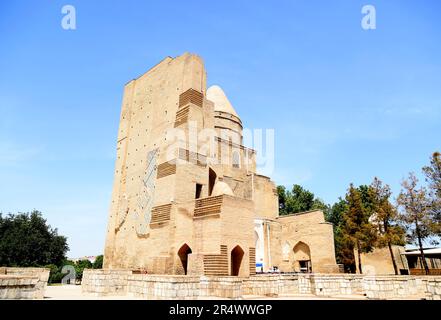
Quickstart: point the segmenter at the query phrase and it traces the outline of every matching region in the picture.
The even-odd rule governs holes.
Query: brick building
[[[206,89],[206,74],[201,57],[187,53],[175,58],[167,57],[143,75],[125,85],[117,142],[117,153],[104,259],[104,268],[114,269],[127,268],[158,274],[221,275],[249,276],[259,270],[267,271],[276,266],[280,271],[334,272],[338,270],[335,259],[332,225],[325,222],[321,210],[279,217],[276,186],[269,178],[256,173],[256,152],[243,145],[243,123],[221,88],[216,85]]]

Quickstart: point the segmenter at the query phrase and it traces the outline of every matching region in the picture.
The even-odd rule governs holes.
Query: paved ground
[[[140,298],[128,296],[120,296],[98,297],[90,295],[86,295],[81,292],[81,286],[65,285],[58,285],[54,286],[48,286],[46,290],[45,299],[60,300],[144,300]],[[283,300],[354,300],[367,299],[363,296],[359,295],[348,296],[340,297],[342,296],[330,297],[319,297],[312,295],[287,295],[275,297],[257,296],[243,296],[244,300],[276,300],[274,299]],[[220,300],[220,298],[214,297],[210,299],[216,300]]]
[[[81,292],[81,285],[56,285],[54,286],[47,286],[45,294],[45,299],[60,300],[140,300],[136,297],[120,296],[98,297],[91,295],[86,295]]]

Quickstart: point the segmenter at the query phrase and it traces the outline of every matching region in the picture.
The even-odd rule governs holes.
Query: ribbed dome
[[[225,112],[233,115],[239,118],[238,114],[237,114],[224,92],[219,86],[215,85],[214,85],[210,87],[209,87],[206,94],[208,100],[214,102],[214,110],[217,111]]]
[[[229,185],[226,183],[222,181],[217,181],[215,184],[212,192],[212,196],[227,195],[235,196]]]

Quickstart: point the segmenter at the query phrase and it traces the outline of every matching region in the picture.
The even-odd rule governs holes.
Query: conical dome
[[[210,87],[209,87],[206,94],[208,100],[214,102],[214,110],[217,111],[225,112],[233,115],[239,118],[238,114],[237,114],[224,92],[219,86],[215,85],[214,85]]]
[[[212,196],[227,195],[234,196],[234,194],[229,185],[226,183],[222,181],[217,181],[214,186],[212,193]]]

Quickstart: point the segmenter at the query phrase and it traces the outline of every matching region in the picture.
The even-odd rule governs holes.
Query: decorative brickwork
[[[200,199],[195,200],[194,219],[200,218],[213,217],[217,217],[220,215],[222,206],[223,198],[223,196],[218,196],[214,197],[211,197]]]
[[[187,106],[177,111],[176,116],[176,118],[174,126],[175,128],[183,124],[188,122],[189,110],[189,106]]]
[[[207,162],[207,157],[204,155],[198,153],[192,152],[186,149],[180,148],[179,151],[179,155],[178,153],[179,159],[180,159],[190,163],[205,167]]]
[[[252,275],[256,274],[256,261],[255,248],[249,248],[249,261],[250,275]]]
[[[182,107],[190,103],[194,104],[200,107],[202,107],[203,103],[203,94],[200,92],[196,90],[192,89],[188,89],[188,90],[182,93],[179,97],[179,107]]]
[[[227,246],[221,244],[220,248],[221,254],[216,255],[204,255],[204,274],[212,276],[228,276],[228,261]]]
[[[170,220],[171,204],[167,204],[165,205],[157,206],[152,208],[152,215],[150,224],[156,224],[166,222]]]
[[[176,164],[171,164],[168,162],[166,162],[159,165],[157,171],[157,176],[158,180],[160,178],[167,177],[165,176],[176,174]]]

